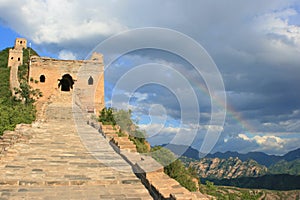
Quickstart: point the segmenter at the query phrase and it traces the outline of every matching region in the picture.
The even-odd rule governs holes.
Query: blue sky
[[[12,47],[14,44],[15,39],[16,37],[20,37],[21,36],[9,28],[5,26],[0,26],[0,34],[2,39],[0,44],[0,48],[3,49],[8,47]]]
[[[162,68],[150,74],[138,73],[137,78],[147,78],[151,75],[167,80],[173,77],[175,87],[179,80],[173,70],[181,74],[190,84],[195,94],[199,108],[191,106],[184,110],[190,118],[182,122],[182,107],[180,100],[169,88],[156,84],[140,86],[133,95],[124,89],[117,94],[130,98],[130,102],[118,102],[121,106],[133,109],[136,118],[140,119],[141,125],[154,136],[148,139],[154,143],[164,143],[171,140],[181,128],[184,133],[178,138],[184,142],[192,130],[198,129],[192,144],[194,148],[200,149],[203,144],[208,130],[219,132],[220,136],[212,151],[263,151],[270,154],[282,154],[300,147],[300,89],[300,2],[295,0],[254,1],[223,1],[213,0],[209,1],[153,0],[149,1],[127,0],[98,1],[92,0],[81,1],[35,0],[1,0],[0,5],[0,49],[12,46],[16,37],[26,37],[33,47],[41,56],[48,56],[63,59],[84,59],[94,49],[101,42],[113,35],[136,28],[151,27],[161,27],[175,30],[188,36],[203,46],[217,66],[224,84],[227,102],[224,104],[207,92],[208,87],[203,77],[195,71],[195,67],[179,56],[171,53],[148,49],[130,52],[114,61],[106,72],[106,100],[110,103],[112,92],[117,82],[133,69],[148,63],[155,63]],[[226,108],[227,112],[224,127],[217,123],[208,123],[211,116],[212,104],[216,101],[220,109]],[[200,113],[200,121],[196,120],[192,117],[195,110]],[[179,85],[176,89],[186,92],[188,88]],[[125,83],[130,85],[137,81],[132,78]],[[113,51],[104,55],[105,58],[113,57]],[[134,38],[141,41],[143,35]],[[182,48],[189,49],[182,43]],[[130,45],[123,41],[122,45]],[[221,112],[215,115],[221,117]],[[174,39],[170,37],[163,40]],[[118,49],[117,44],[114,50]]]

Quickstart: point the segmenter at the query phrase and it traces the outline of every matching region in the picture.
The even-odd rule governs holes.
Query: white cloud
[[[245,134],[239,134],[238,137],[239,138],[245,141],[251,142],[255,142],[259,147],[254,151],[274,152],[279,152],[291,145],[289,143],[293,142],[295,140],[288,138],[282,138],[278,136],[270,135],[262,135],[264,136],[256,135],[251,138],[249,137]]]
[[[181,128],[179,127],[172,127],[168,126],[168,127],[163,126],[163,128],[161,124],[151,124],[147,125],[143,124],[138,126],[140,127],[140,128],[147,131],[147,133],[150,132],[150,133],[163,134],[175,134],[179,132]],[[185,129],[183,130],[190,131],[190,129],[189,129]],[[151,135],[153,136],[156,134]]]
[[[253,139],[254,140],[264,148],[268,149],[271,148],[283,148],[286,142],[285,140],[279,137],[275,136],[254,136]]]
[[[258,16],[257,23],[257,28],[266,33],[267,34],[275,34],[280,36],[284,36],[290,41],[294,43],[299,49],[300,45],[300,27],[298,26],[289,24],[289,18],[298,14],[296,10],[294,9],[289,8],[284,10],[276,12],[270,12],[259,17]],[[278,46],[281,43],[277,43]]]
[[[257,17],[253,22],[257,32],[261,35],[262,43],[260,55],[258,55],[260,59],[271,63],[278,64],[287,63],[299,62],[297,58],[300,51],[300,25],[289,24],[289,18],[300,14],[296,10],[291,8],[288,8],[283,10],[277,11],[271,11]]]
[[[239,134],[238,137],[244,140],[249,141],[250,141],[250,139],[247,135],[243,134]]]
[[[221,132],[225,129],[224,128],[223,126],[215,125],[205,125],[203,128],[206,130],[210,130],[214,132]]]
[[[74,55],[71,51],[65,50],[63,50],[59,52],[58,58],[64,60],[76,60],[76,55]]]
[[[188,146],[192,145],[193,140],[196,136],[196,132],[197,131],[192,128],[183,126],[179,127],[167,126],[166,125],[151,123],[153,124],[146,124],[148,125],[143,124],[138,126],[143,130],[146,130],[148,136],[147,140],[151,142],[152,145],[165,144],[171,143],[174,144],[178,144]]]
[[[136,98],[136,101],[139,102],[143,101],[148,99],[149,95],[146,93],[134,92],[133,94],[126,92],[124,93],[127,97],[132,98]]]
[[[83,2],[79,1],[60,1],[56,0],[46,1],[29,0],[21,1],[16,0],[13,2],[1,2],[0,12],[1,11],[0,16],[11,28],[32,40],[37,44],[48,43],[64,43],[68,41],[76,41],[86,38],[90,38],[96,35],[107,36],[114,34],[126,29],[128,28],[124,25],[123,25],[115,18],[110,16],[105,8],[104,3],[102,7],[95,1],[87,1]]]

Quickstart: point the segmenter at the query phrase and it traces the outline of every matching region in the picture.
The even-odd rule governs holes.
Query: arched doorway
[[[66,74],[62,76],[62,79],[59,79],[59,82],[58,87],[61,87],[61,91],[71,91],[69,90],[73,89],[74,81],[71,75],[67,74]]]

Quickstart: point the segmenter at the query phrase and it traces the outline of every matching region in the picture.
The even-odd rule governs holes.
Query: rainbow
[[[212,101],[222,108],[225,108],[226,110],[226,117],[229,116],[233,118],[240,126],[245,132],[248,135],[254,132],[256,132],[254,127],[249,124],[241,115],[239,112],[235,111],[235,110],[231,105],[220,100],[216,98],[212,98],[207,88],[203,83],[199,83],[199,80],[198,80],[194,77],[188,79],[192,86],[199,89],[202,93],[209,97],[210,97],[211,101]],[[184,74],[183,71],[184,70],[178,70],[182,73],[180,74]]]

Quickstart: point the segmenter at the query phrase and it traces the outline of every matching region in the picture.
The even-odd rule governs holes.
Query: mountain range
[[[195,170],[199,176],[199,177],[203,178],[222,179],[228,179],[244,177],[258,177],[264,175],[268,173],[268,168],[262,165],[259,165],[256,161],[252,160],[242,161],[236,157],[231,157],[227,159],[213,158],[203,158],[198,161],[184,162],[187,160],[181,160],[187,165]]]
[[[291,190],[300,189],[300,148],[289,152],[282,156],[271,155],[261,152],[251,152],[244,154],[229,151],[224,153],[218,152],[202,156],[197,150],[190,147],[179,145],[170,144],[163,146],[179,156],[179,159],[184,163],[186,167],[190,167],[200,177],[200,181],[204,184],[209,180],[217,185],[223,185],[250,188],[259,188],[279,190]]]
[[[204,156],[206,158],[210,158],[229,159],[230,157],[234,158],[238,158],[243,162],[251,159],[255,161],[259,164],[268,167],[277,163],[282,160],[288,162],[300,159],[300,148],[297,149],[289,152],[282,156],[273,155],[269,155],[265,153],[261,152],[250,152],[245,154],[237,153],[239,152],[228,151],[224,153],[220,152],[218,152]],[[194,149],[194,148],[181,145],[169,144],[167,145],[161,145],[167,148],[177,155],[181,155],[190,158],[197,160],[198,160],[203,157],[198,150]]]

